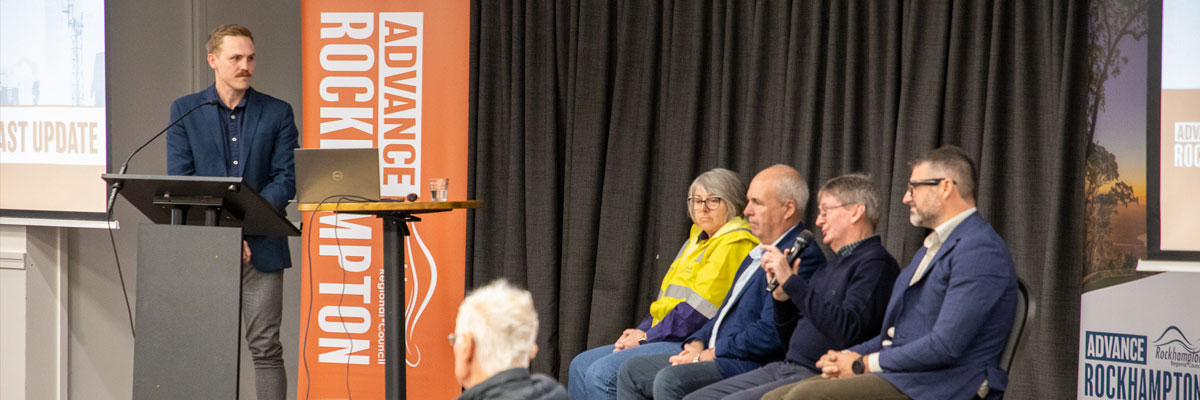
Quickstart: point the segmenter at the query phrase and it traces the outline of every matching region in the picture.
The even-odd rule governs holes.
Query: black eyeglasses
[[[713,196],[703,199],[696,197],[691,197],[687,198],[687,203],[689,207],[696,207],[702,203],[706,210],[713,210],[720,206],[722,199],[719,197]]]
[[[945,180],[949,180],[957,185],[957,182],[951,179],[947,178],[932,178],[930,179],[917,180],[907,181],[907,191],[909,196],[913,195],[914,188],[920,186],[934,186],[940,184],[941,181]]]

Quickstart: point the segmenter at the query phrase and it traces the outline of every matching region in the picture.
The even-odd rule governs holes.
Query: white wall
[[[68,320],[66,281],[67,275],[66,230],[57,227],[0,225],[0,400],[19,399],[66,399],[67,388]]]
[[[25,303],[26,260],[25,241],[25,228],[21,226],[0,226],[0,400],[25,399],[25,348],[26,344],[25,323],[26,318]]]

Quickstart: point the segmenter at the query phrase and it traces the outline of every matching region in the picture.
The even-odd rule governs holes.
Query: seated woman
[[[664,277],[658,297],[650,306],[650,313],[637,328],[627,329],[615,343],[585,351],[574,358],[570,364],[569,397],[574,400],[593,399],[612,399],[616,397],[617,374],[624,363],[635,356],[678,353],[682,341],[716,315],[743,260],[760,242],[750,232],[748,223],[741,215],[746,205],[747,186],[733,171],[717,168],[701,174],[692,183],[689,189],[687,201],[689,215],[694,223],[690,235]]]

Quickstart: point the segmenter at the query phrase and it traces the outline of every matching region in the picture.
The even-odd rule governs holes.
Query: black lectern
[[[299,230],[255,191],[243,183],[241,178],[181,176],[106,174],[101,177],[110,184],[122,182],[121,194],[155,224],[139,226],[136,325],[139,333],[135,342],[133,399],[235,399],[238,395],[238,361],[240,349],[240,290],[242,235],[299,236]]]

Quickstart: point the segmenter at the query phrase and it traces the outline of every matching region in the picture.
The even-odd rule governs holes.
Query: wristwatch
[[[852,362],[851,368],[852,372],[857,375],[864,374],[865,372],[865,366],[863,360],[864,357],[861,357]]]
[[[648,342],[648,338],[647,335],[644,334],[638,339],[638,343],[639,345],[643,345],[647,343]]]

